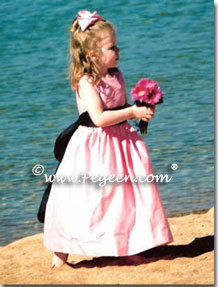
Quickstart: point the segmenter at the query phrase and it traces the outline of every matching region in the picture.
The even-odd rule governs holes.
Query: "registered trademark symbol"
[[[178,165],[176,163],[172,163],[174,164],[171,164],[171,169],[175,171],[176,170],[178,169]]]

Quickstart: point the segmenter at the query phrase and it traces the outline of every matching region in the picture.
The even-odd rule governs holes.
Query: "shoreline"
[[[212,208],[214,207],[212,206],[208,209],[196,210],[183,213],[179,213],[175,215],[171,215],[167,217],[168,219],[176,217],[181,217],[193,214],[202,214],[206,213]],[[40,232],[35,232],[37,233],[30,234],[24,237],[21,237],[17,238],[10,242],[6,243],[2,245],[0,243],[0,248],[3,247],[4,247],[12,243],[24,238],[31,236],[33,236],[39,233]],[[43,224],[39,223],[37,220],[33,223],[37,223],[41,225],[43,229]]]
[[[167,217],[167,218],[182,217],[187,215],[196,214],[204,214],[206,213],[213,208],[215,207],[213,206],[209,207],[211,208],[205,209],[201,209],[187,212],[183,213],[178,213],[178,214]]]
[[[4,247],[0,247],[0,276],[1,280],[0,284],[42,284],[80,284],[84,285],[89,284],[137,284],[163,284],[167,285],[174,284],[195,284],[199,285],[208,284],[214,284],[214,207],[200,213],[198,211],[191,214],[168,218],[174,241],[167,245],[153,248],[132,256],[120,257],[92,257],[69,254],[68,264],[57,270],[51,268],[52,251],[47,250],[44,246],[43,241],[43,232],[17,240]]]

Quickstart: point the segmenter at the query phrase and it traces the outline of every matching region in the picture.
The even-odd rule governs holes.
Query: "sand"
[[[69,264],[64,266],[57,270],[51,269],[52,252],[45,249],[43,245],[43,234],[41,233],[18,240],[6,246],[0,248],[0,284],[102,284],[118,284],[122,285],[127,284],[197,284],[214,284],[214,210],[213,208],[208,211],[200,214],[191,214],[179,217],[169,218],[169,222],[175,241],[167,246],[157,247],[137,255],[126,257],[100,257],[96,258],[70,255],[68,259]]]

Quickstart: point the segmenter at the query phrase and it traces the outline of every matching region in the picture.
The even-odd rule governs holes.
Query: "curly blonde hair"
[[[104,36],[104,32],[108,32],[111,34],[115,33],[115,29],[112,23],[104,20],[99,20],[92,25],[91,25],[84,31],[82,31],[78,22],[77,18],[72,22],[72,26],[69,28],[70,36],[70,45],[69,49],[70,55],[70,83],[73,90],[78,83],[81,77],[85,74],[91,76],[93,83],[97,84],[100,80],[100,74],[98,70],[97,62],[90,58],[89,52],[94,51],[99,54],[101,50],[100,43]]]

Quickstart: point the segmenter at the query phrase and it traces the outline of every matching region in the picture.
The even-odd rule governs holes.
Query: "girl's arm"
[[[90,116],[93,122],[96,126],[103,127],[110,126],[118,123],[123,121],[135,118],[142,119],[146,121],[150,120],[153,116],[154,112],[152,109],[145,107],[138,107],[135,105],[121,110],[111,111],[104,111],[101,98],[100,97],[93,84],[90,82],[88,77],[82,77],[79,83],[79,95],[83,101]]]

